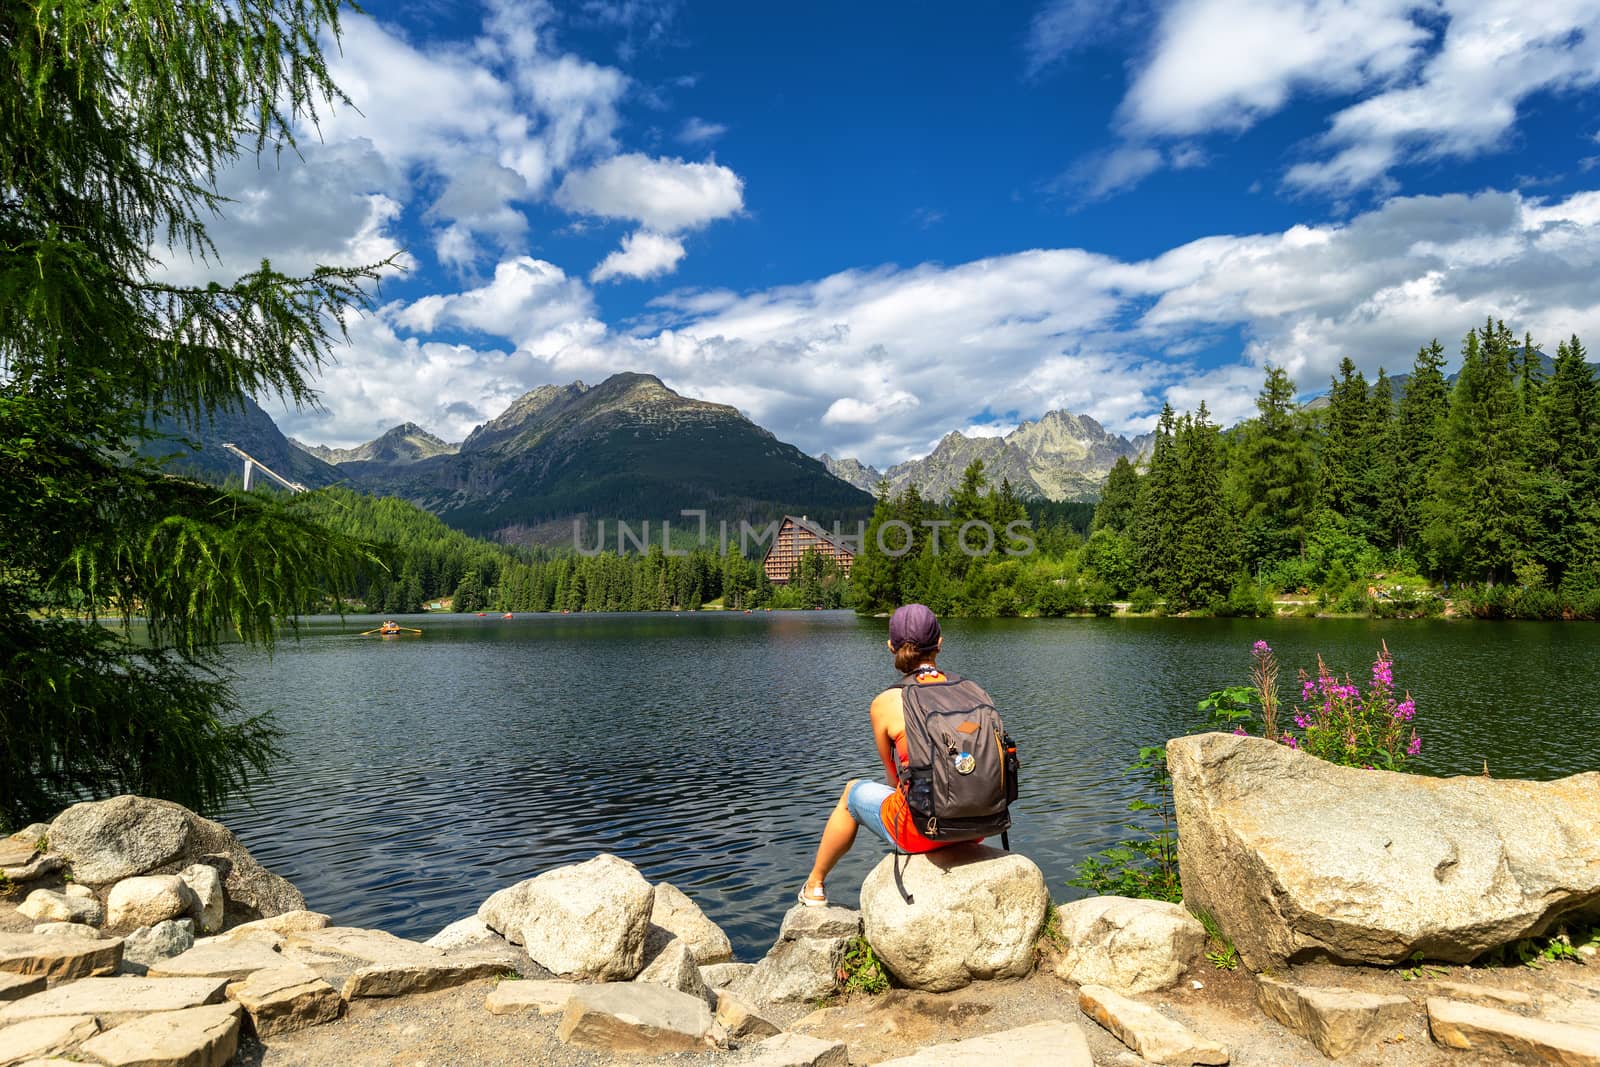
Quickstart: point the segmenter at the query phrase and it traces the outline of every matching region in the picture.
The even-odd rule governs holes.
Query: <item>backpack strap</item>
[[[927,683],[919,682],[917,673],[915,672],[905,675],[888,687],[890,688],[903,688],[920,685],[929,685],[934,686],[954,684],[964,680],[961,676],[953,672],[941,670],[937,672],[943,675],[943,681]]]
[[[907,905],[914,904],[914,897],[906,889],[903,882],[902,869],[899,861],[903,855],[909,864],[910,854],[903,852],[897,848],[894,852],[892,858],[895,886]]]

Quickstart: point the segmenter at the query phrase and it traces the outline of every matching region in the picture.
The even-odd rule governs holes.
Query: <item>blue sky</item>
[[[1128,433],[1147,429],[1164,400],[1183,410],[1204,401],[1226,422],[1247,415],[1267,361],[1287,366],[1305,393],[1318,392],[1342,356],[1400,372],[1435,334],[1453,350],[1465,330],[1491,313],[1546,342],[1600,326],[1600,0],[1511,3],[1504,0],[1194,0],[1121,6],[1113,17],[1083,0],[993,6],[817,4],[795,9],[639,0],[461,5],[375,1],[347,21],[333,73],[355,102],[306,132],[302,160],[236,167],[222,182],[237,203],[214,229],[227,269],[245,270],[265,254],[284,270],[400,255],[406,264],[319,383],[326,410],[284,414],[285,429],[309,441],[351,445],[407,420],[456,440],[531,387],[627,370],[653,371],[681,392],[735,405],[787,441],[884,465],[925,452],[949,429],[994,433],[1061,406]],[[197,278],[205,269],[181,260],[172,272]]]

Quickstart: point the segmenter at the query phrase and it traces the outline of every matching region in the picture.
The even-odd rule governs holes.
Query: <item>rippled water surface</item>
[[[376,623],[363,618],[317,621],[272,656],[238,648],[230,657],[246,707],[276,710],[291,758],[223,819],[263,863],[287,877],[336,921],[422,938],[472,911],[494,889],[604,850],[632,860],[651,881],[673,881],[729,932],[741,960],[762,954],[809,868],[822,823],[848,777],[882,775],[867,725],[867,704],[893,677],[883,623],[839,612],[706,615],[415,617],[421,638],[356,637]],[[1116,840],[1136,784],[1122,773],[1135,748],[1192,728],[1195,701],[1212,689],[1244,682],[1250,642],[1264,637],[1278,650],[1289,695],[1295,667],[1314,667],[1316,655],[1362,679],[1381,640],[1395,653],[1395,682],[1416,696],[1430,773],[1477,773],[1544,778],[1600,768],[1600,716],[1591,697],[1600,687],[1600,629],[1594,626],[1301,620],[957,620],[947,623],[945,665],[980,680],[995,698],[1025,760],[1011,843],[1041,865],[1057,900],[1082,895],[1064,884],[1080,858]],[[853,905],[859,882],[883,853],[865,832],[828,883],[835,900]]]

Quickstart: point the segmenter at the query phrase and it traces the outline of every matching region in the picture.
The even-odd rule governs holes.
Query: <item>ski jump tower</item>
[[[243,487],[246,492],[252,488],[253,472],[257,469],[267,475],[292,493],[306,492],[309,488],[302,484],[285,478],[254,458],[232,443],[224,443],[222,447],[244,461]]]

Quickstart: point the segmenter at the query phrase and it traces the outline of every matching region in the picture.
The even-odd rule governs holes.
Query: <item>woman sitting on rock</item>
[[[937,668],[936,659],[942,645],[941,627],[934,613],[922,604],[908,604],[897,609],[890,619],[888,645],[903,681],[877,695],[870,707],[870,721],[877,750],[890,784],[855,779],[846,785],[825,826],[811,873],[797,898],[802,905],[819,906],[829,903],[824,887],[825,878],[853,844],[859,826],[865,826],[892,847],[904,853],[926,853],[960,841],[932,841],[915,826],[903,792],[902,768],[910,764],[909,749],[905,739],[904,685],[945,683],[946,675]]]

